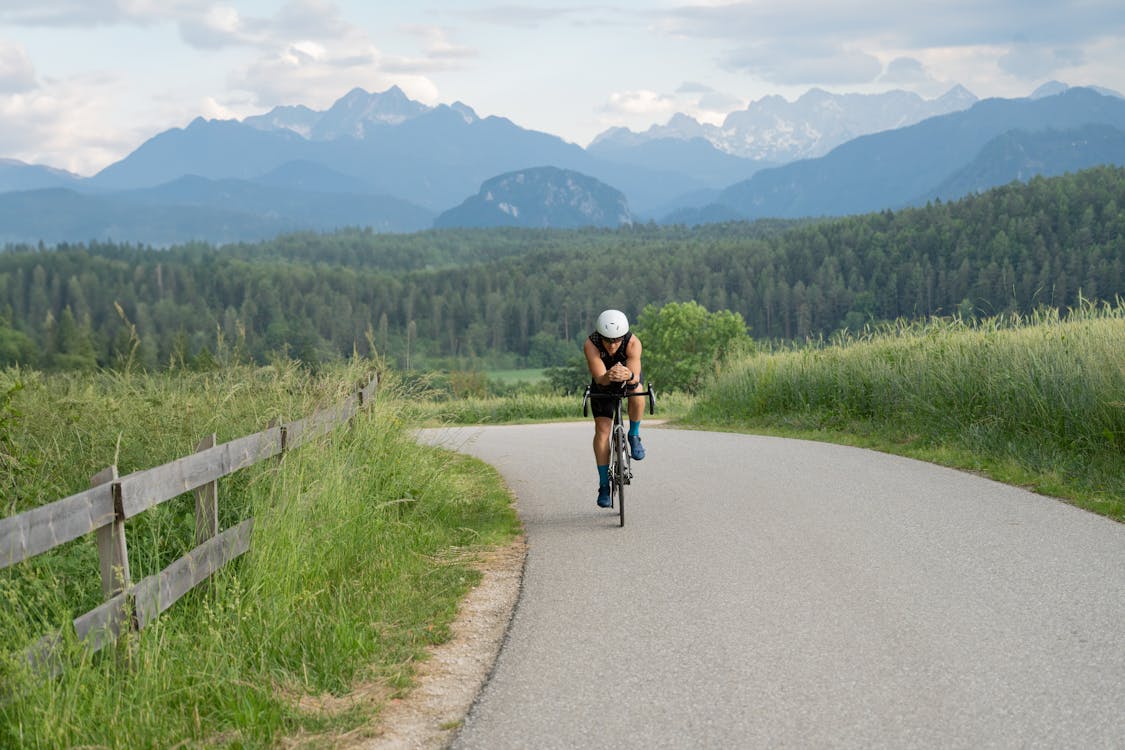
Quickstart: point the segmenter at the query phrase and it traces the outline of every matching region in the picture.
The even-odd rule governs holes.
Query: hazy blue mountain
[[[291,223],[275,218],[256,217],[215,208],[171,206],[142,206],[112,197],[80,194],[69,189],[56,188],[43,190],[0,193],[0,242],[33,244],[42,241],[48,244],[79,241],[108,240],[162,246],[194,240],[201,240],[216,243],[269,238],[295,228]]]
[[[590,145],[591,150],[608,146],[635,147],[650,141],[673,139],[680,140],[705,139],[721,152],[760,162],[779,164],[823,155],[842,143],[863,135],[907,126],[931,117],[967,109],[977,101],[977,97],[958,84],[938,98],[927,100],[914,93],[899,90],[873,94],[835,94],[813,88],[791,103],[781,96],[768,96],[750,103],[746,109],[728,114],[721,125],[704,124],[682,113],[675,114],[665,126],[653,126],[643,133],[636,133],[624,128],[613,128],[599,135]]]
[[[260,130],[288,130],[307,138],[311,136],[313,129],[323,114],[303,105],[286,105],[276,107],[267,113],[244,118],[242,123]]]
[[[758,172],[752,178],[724,189],[718,202],[738,211],[746,218],[771,217],[783,218],[861,213],[908,205],[929,194],[975,158],[989,141],[1007,132],[1019,129],[1034,132],[1049,129],[1073,129],[1093,122],[1125,129],[1125,100],[1104,96],[1088,89],[1072,88],[1060,94],[1038,99],[984,99],[966,111],[931,118],[915,125],[855,139],[833,150],[828,155]]]
[[[463,102],[429,108],[411,100],[394,88],[377,95],[356,88],[323,113],[300,107],[283,107],[242,122],[195,120],[186,128],[169,130],[150,139],[124,159],[90,178],[93,185],[116,190],[152,187],[190,173],[212,179],[255,180],[273,184],[275,177],[264,177],[292,162],[319,166],[343,177],[339,186],[332,186],[326,170],[317,180],[319,191],[354,192],[360,180],[366,192],[393,195],[436,212],[457,204],[492,176],[545,163],[591,175],[625,192],[635,209],[646,210],[667,205],[682,193],[709,187],[717,189],[752,174],[759,165],[720,152],[704,143],[662,143],[631,150],[615,150],[611,159],[546,133],[524,129],[501,117],[481,118]]]
[[[385,231],[409,231],[429,225],[441,211],[461,217],[481,184],[516,173],[553,185],[529,166],[545,165],[575,173],[623,195],[625,212],[607,209],[604,220],[614,225],[626,213],[631,220],[663,217],[685,223],[743,218],[854,214],[980,189],[1031,173],[1087,166],[1116,158],[1115,133],[1090,131],[1078,146],[1043,134],[1050,128],[1063,133],[1095,123],[1125,130],[1125,99],[1051,81],[1026,99],[976,101],[960,86],[933,101],[900,91],[879,95],[835,95],[814,89],[793,103],[771,96],[729,116],[723,127],[704,125],[680,114],[640,135],[619,127],[602,135],[586,149],[550,134],[525,129],[502,117],[480,117],[464,103],[432,107],[410,100],[398,87],[374,94],[356,88],[322,112],[299,106],[281,107],[242,122],[203,120],[158,134],[123,159],[89,178],[14,161],[0,161],[0,193],[8,223],[0,231],[7,238],[84,240],[100,236],[161,244],[173,238],[256,239],[274,232],[364,224]],[[872,128],[885,130],[850,140],[823,156],[772,167],[745,155],[760,152],[787,158]],[[517,204],[524,218],[557,222],[558,205],[532,208],[525,193]],[[887,131],[937,110],[949,113]],[[477,213],[498,210],[486,200]],[[76,192],[99,198],[84,202]]]
[[[370,226],[378,231],[407,232],[429,228],[434,214],[395,197],[298,191],[270,187],[240,180],[212,180],[189,176],[152,188],[98,195],[84,195],[68,189],[53,189],[0,193],[0,243],[55,243],[67,241],[112,240],[161,246],[195,240],[217,243],[268,239],[282,233],[306,230],[329,231],[347,226]]]
[[[1074,87],[1063,82],[1052,80],[1041,85],[1034,90],[1028,97],[1032,99],[1037,99],[1060,94]],[[1088,88],[1102,95],[1122,98],[1122,94],[1114,90],[1098,86],[1085,86]]]
[[[148,140],[125,158],[107,167],[89,179],[92,184],[105,189],[130,189],[151,187],[169,182],[185,175],[195,175],[212,179],[232,178],[249,180],[264,174],[287,162],[298,160],[312,160],[312,143],[290,130],[264,131],[236,121],[196,118],[188,127],[168,130]]]
[[[82,179],[80,176],[66,171],[44,166],[27,164],[21,161],[10,159],[0,159],[0,192],[42,189],[54,187],[76,187]]]
[[[364,194],[300,190],[269,186],[243,180],[210,180],[194,176],[186,176],[157,187],[114,194],[114,199],[129,203],[173,207],[208,208],[284,222],[293,227],[324,231],[349,226],[369,226],[377,231],[406,232],[427,228],[434,218],[431,212],[395,197]]]
[[[484,182],[478,193],[465,200],[462,204],[441,214],[434,222],[434,227],[490,227],[501,226],[575,228],[587,226],[614,227],[631,223],[632,219],[625,196],[619,191],[589,176],[553,167],[537,167],[500,175]]]
[[[734,182],[747,179],[760,169],[774,164],[739,157],[719,150],[709,141],[701,137],[689,138],[661,138],[637,141],[608,138],[590,143],[587,152],[605,162],[651,169],[658,165],[667,172],[677,173],[691,178],[701,186],[710,187],[724,187]]]
[[[289,130],[311,140],[332,140],[343,137],[363,139],[369,128],[379,125],[398,125],[430,110],[428,106],[409,99],[399,87],[393,86],[384,93],[370,93],[361,88],[355,88],[335,102],[331,108],[322,112],[315,111],[303,106],[286,106],[276,107],[267,114],[244,118],[243,123],[262,130]]]
[[[1125,130],[1108,125],[1093,124],[1070,130],[1050,130],[1035,132],[1016,130],[1002,134],[986,144],[976,158],[923,197],[929,199],[951,200],[1015,181],[1026,181],[1036,176],[1050,177],[1106,164],[1125,165]]]
[[[375,188],[368,182],[355,176],[347,175],[315,162],[300,160],[285,163],[265,174],[258,177],[252,181],[258,184],[273,187],[312,192],[370,194],[375,193]]]

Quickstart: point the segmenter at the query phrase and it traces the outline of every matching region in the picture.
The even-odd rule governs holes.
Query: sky
[[[463,102],[482,116],[504,116],[521,127],[547,132],[583,146],[609,127],[624,126],[640,132],[681,112],[714,124],[765,96],[780,95],[792,101],[814,86],[835,93],[872,93],[901,88],[932,99],[959,83],[981,98],[1026,96],[1049,79],[1125,91],[1125,7],[1120,0],[915,0],[911,2],[808,0],[647,0],[610,0],[604,5],[531,0],[287,0],[0,0],[0,156],[90,175],[120,159],[160,132],[189,124],[195,117],[239,119],[282,105],[302,104],[321,111],[355,87],[378,93],[397,84],[410,98],[432,105]]]

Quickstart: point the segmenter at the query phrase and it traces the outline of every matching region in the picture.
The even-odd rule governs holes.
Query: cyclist
[[[607,309],[598,316],[594,331],[584,343],[584,351],[591,377],[590,393],[613,394],[628,393],[642,388],[641,364],[642,344],[638,337],[630,332],[627,316],[619,310]],[[606,509],[612,505],[608,474],[610,443],[614,406],[612,399],[592,399],[591,403],[595,421],[593,447],[599,478],[597,505]],[[631,458],[640,461],[646,456],[640,439],[639,430],[644,407],[644,397],[627,398],[630,423],[628,440]]]

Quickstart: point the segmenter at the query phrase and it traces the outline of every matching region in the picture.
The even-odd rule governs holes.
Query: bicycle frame
[[[589,416],[588,406],[590,399],[614,399],[610,444],[609,469],[611,507],[617,506],[619,514],[619,526],[624,526],[624,487],[631,483],[632,476],[631,463],[631,455],[627,446],[627,436],[622,417],[622,401],[627,398],[640,397],[648,397],[649,414],[654,414],[655,400],[655,392],[650,382],[647,390],[629,393],[623,390],[619,393],[592,393],[589,384],[586,388],[583,400],[583,416]]]

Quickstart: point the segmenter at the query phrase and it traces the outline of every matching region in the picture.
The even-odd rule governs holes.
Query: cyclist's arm
[[[631,374],[631,378],[626,383],[630,385],[639,385],[643,374],[641,363],[642,347],[640,340],[635,335],[630,339],[626,353],[626,364]]]
[[[591,341],[587,339],[584,345],[584,352],[592,379],[600,386],[608,386],[617,381],[606,368],[600,357],[597,348]]]

